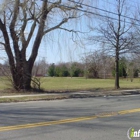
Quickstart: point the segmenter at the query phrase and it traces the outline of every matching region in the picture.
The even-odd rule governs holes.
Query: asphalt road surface
[[[140,96],[139,95],[135,96],[110,97],[91,98],[77,99],[56,100],[50,101],[22,102],[24,103],[8,103],[0,104],[0,140],[128,140],[127,134],[128,128],[133,128],[136,130],[140,130]],[[140,138],[133,138],[136,139],[140,139]]]

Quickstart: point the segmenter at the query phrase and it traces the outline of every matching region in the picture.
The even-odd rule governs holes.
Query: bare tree
[[[104,79],[111,76],[112,75],[113,65],[113,61],[112,57],[111,57],[104,53],[98,50],[97,50],[93,52],[92,52],[81,59],[83,60],[85,65],[86,65],[87,75],[88,77],[99,78],[104,78]]]
[[[64,24],[68,22],[70,20],[74,19],[78,17],[78,13],[76,9],[77,9],[78,5],[71,2],[70,1],[68,2],[60,0],[54,0],[53,2],[46,0],[39,0],[41,1],[33,0],[6,0],[2,5],[1,3],[0,10],[0,34],[2,38],[0,44],[4,46],[6,53],[8,57],[11,73],[12,74],[13,86],[16,90],[22,90],[20,89],[30,90],[31,88],[31,78],[33,66],[37,56],[40,45],[41,42],[44,35],[49,33],[57,29],[65,30],[66,31],[73,32],[73,30],[68,28],[65,28]],[[31,55],[27,59],[27,48],[32,47]],[[33,40],[33,34],[34,36],[34,40],[32,46],[31,45],[31,40]]]
[[[98,32],[98,37],[93,36],[88,38],[90,39],[88,40],[95,40],[100,42],[104,42],[106,45],[105,44],[106,51],[111,54],[115,54],[115,89],[116,89],[120,88],[119,81],[119,58],[121,54],[132,51],[134,49],[136,49],[136,47],[134,44],[134,39],[133,32],[132,27],[133,29],[133,24],[131,23],[130,18],[126,18],[128,17],[127,12],[127,5],[126,0],[116,0],[116,9],[114,9],[113,13],[115,13],[115,15],[113,14],[112,13],[103,17],[101,18],[102,22],[99,26],[97,30]]]
[[[47,74],[47,70],[49,66],[49,63],[48,65],[45,59],[46,58],[44,58],[40,60],[36,62],[35,62],[34,66],[32,70],[32,75],[35,76],[46,76]]]

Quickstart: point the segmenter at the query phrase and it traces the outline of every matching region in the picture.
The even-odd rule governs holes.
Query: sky
[[[70,29],[75,29],[84,33],[73,34],[65,31],[56,30],[51,33],[47,34],[43,39],[41,43],[40,48],[38,54],[37,61],[44,59],[45,59],[47,63],[53,63],[68,62],[81,61],[82,56],[86,55],[85,54],[90,52],[99,48],[98,44],[90,43],[86,39],[90,32],[88,26],[89,24],[93,26],[97,26],[97,16],[93,15],[90,15],[89,18],[85,17],[82,17],[80,21],[79,19],[75,22],[70,22],[64,26],[67,27]],[[85,0],[84,4],[91,5],[95,7],[113,12],[114,12],[114,8],[116,0],[96,0],[98,1],[92,0]],[[132,13],[133,15],[134,10],[138,4],[140,4],[139,0],[132,0],[130,1],[128,0],[131,8],[129,10],[129,17]],[[101,14],[105,15],[108,13],[95,9],[87,7],[90,8],[87,10],[97,14]],[[0,62],[3,63],[6,59],[6,55],[3,49],[0,52],[0,57],[1,61]],[[29,48],[28,50],[27,57],[29,56],[31,49]],[[86,7],[86,6],[83,6],[82,10],[87,8]],[[31,47],[33,43],[33,39],[30,44]],[[110,15],[113,16],[115,15]],[[95,33],[90,33],[93,34]]]
[[[64,32],[61,34],[61,38],[59,38],[58,37],[57,31],[56,30],[54,37],[55,38],[57,38],[59,39],[58,40],[56,39],[56,42],[50,42],[48,46],[44,45],[44,41],[43,43],[42,41],[41,47],[39,51],[38,59],[41,59],[43,55],[47,62],[51,63],[55,63],[73,61],[81,61],[81,57],[85,55],[85,54],[94,50],[98,49],[98,45],[97,44],[87,43],[87,40],[84,38],[86,38],[88,34],[79,34],[80,38],[78,39],[82,40],[82,44],[81,42],[76,42],[76,43],[72,41],[72,37],[71,33],[68,33]],[[98,0],[96,3],[95,0],[92,0],[92,5],[98,8],[114,12],[113,8],[115,5],[115,0]],[[89,19],[85,19],[85,17],[82,18],[82,19],[76,26],[84,32],[85,32],[89,31],[88,27],[87,27],[90,21]],[[133,0],[129,3],[131,7],[129,10],[129,12],[133,13],[135,8],[140,2],[137,0]],[[93,10],[93,12],[97,12],[98,13],[100,11],[93,9],[88,9],[90,10],[88,11]],[[93,21],[92,20],[93,27],[96,26],[97,23]],[[90,4],[85,2],[85,4],[91,5]],[[45,43],[46,44],[47,44],[47,40]],[[107,13],[102,13],[105,14]],[[73,25],[74,27],[74,22]],[[92,18],[94,18],[93,16]],[[130,17],[130,14],[129,15]]]

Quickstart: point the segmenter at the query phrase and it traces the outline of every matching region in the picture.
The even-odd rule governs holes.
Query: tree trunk
[[[119,53],[118,49],[116,49],[116,53],[115,64],[115,89],[119,89],[120,88],[119,83]]]
[[[31,77],[32,79],[31,74],[31,72],[32,68],[30,68],[29,63],[25,62],[23,63],[19,64],[21,65],[16,66],[15,70],[11,70],[12,72],[13,87],[17,90],[22,90],[27,91],[31,90]]]

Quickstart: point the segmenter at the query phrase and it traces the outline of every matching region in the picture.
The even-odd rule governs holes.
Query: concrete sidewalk
[[[28,94],[22,95],[24,94],[20,95],[12,95],[0,96],[1,99],[4,98],[2,99],[7,98],[15,98],[30,97],[39,97],[43,96],[41,97],[45,96],[43,97],[50,96],[67,96],[71,98],[75,98],[78,97],[76,98],[80,97],[78,98],[94,97],[109,96],[116,96],[127,95],[131,95],[140,94],[140,89],[135,89],[131,90],[117,90],[101,91],[81,91],[77,92],[61,93],[48,93],[38,94],[40,93],[36,94]]]

